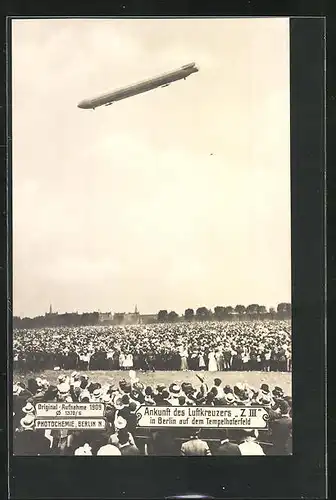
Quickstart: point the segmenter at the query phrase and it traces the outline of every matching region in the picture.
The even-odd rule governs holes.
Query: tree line
[[[265,306],[257,304],[251,304],[246,307],[244,305],[228,306],[216,306],[213,311],[204,306],[200,307],[195,310],[191,308],[186,309],[183,316],[179,316],[175,311],[160,310],[158,313],[157,318],[159,322],[174,322],[183,319],[187,321],[206,321],[215,320],[219,321],[246,320],[278,319],[282,320],[291,318],[291,303],[279,303],[276,309],[271,307],[268,311]]]
[[[209,321],[213,320],[224,321],[240,320],[291,319],[291,303],[279,303],[276,309],[271,307],[268,311],[264,305],[252,304],[246,307],[242,305],[233,306],[216,306],[213,311],[203,306],[196,309],[187,308],[181,316],[174,311],[160,310],[156,317],[156,322],[199,321]],[[32,318],[13,316],[13,328],[18,329],[46,328],[55,327],[67,327],[94,326],[100,324],[100,316],[99,312],[93,312],[89,313],[77,313],[49,314]],[[124,316],[122,312],[114,315],[114,324],[121,324]]]

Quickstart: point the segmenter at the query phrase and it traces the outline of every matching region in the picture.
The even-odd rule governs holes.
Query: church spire
[[[137,316],[138,312],[137,303],[135,306],[135,313]]]
[[[52,314],[52,304],[50,304],[49,313],[51,316]]]

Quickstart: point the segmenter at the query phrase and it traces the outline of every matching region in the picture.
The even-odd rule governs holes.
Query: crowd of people
[[[164,324],[117,326],[91,326],[73,328],[59,327],[31,330],[15,330],[13,337],[14,371],[40,371],[48,369],[81,370],[125,370],[134,369],[138,371],[173,370],[203,370],[212,372],[229,370],[236,371],[291,371],[291,321],[281,321],[241,322],[211,322],[191,323],[187,322]]]
[[[152,385],[145,386],[132,369],[116,384],[107,384],[102,386],[93,376],[91,380],[86,373],[73,372],[70,376],[60,373],[56,383],[52,384],[45,378],[40,377],[34,378],[15,377],[13,388],[13,429],[14,433],[13,450],[16,455],[34,455],[119,456],[150,455],[159,456],[260,455],[288,455],[292,453],[292,403],[291,396],[285,394],[282,388],[278,386],[271,388],[265,382],[258,387],[252,387],[246,384],[225,385],[220,377],[205,379],[205,372],[195,373],[195,384],[188,382]],[[236,406],[253,407],[262,406],[266,408],[269,415],[269,424],[267,429],[258,431],[254,429],[235,429],[213,428],[191,429],[180,427],[168,427],[161,429],[142,428],[137,426],[137,411],[140,405],[147,405],[151,407],[219,406],[228,408]],[[104,416],[106,423],[106,428],[102,430],[75,430],[59,429],[51,430],[35,429],[36,405],[44,402],[79,403],[104,402]]]

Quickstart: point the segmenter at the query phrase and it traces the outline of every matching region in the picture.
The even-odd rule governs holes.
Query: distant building
[[[113,320],[113,316],[111,312],[104,312],[106,313],[99,312],[98,315],[98,322],[101,323],[112,323]]]
[[[156,323],[157,321],[157,315],[155,314],[148,314],[144,315],[140,315],[140,324],[145,324]]]
[[[128,325],[132,325],[139,324],[140,322],[140,315],[137,306],[137,304],[133,313],[126,313],[124,316],[124,324]]]
[[[49,312],[47,312],[45,313],[45,317],[54,317],[58,315],[58,312],[53,312],[52,305],[50,304]]]

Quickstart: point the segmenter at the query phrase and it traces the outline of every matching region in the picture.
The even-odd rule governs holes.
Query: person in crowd
[[[264,456],[265,454],[263,449],[257,441],[259,434],[257,430],[244,429],[245,435],[242,441],[239,445],[241,455]]]
[[[22,456],[42,456],[50,454],[50,442],[43,431],[34,429],[35,418],[33,414],[27,412],[25,416],[20,421],[20,428],[15,431],[14,436],[14,441],[13,445],[15,454]]]
[[[133,456],[140,455],[140,451],[139,450],[135,444],[130,443],[128,433],[125,428],[118,431],[118,433],[119,449],[122,456]]]
[[[278,386],[272,388],[263,382],[258,389],[239,382],[232,387],[228,385],[222,386],[222,380],[216,376],[212,385],[206,381],[206,373],[195,372],[195,381],[199,381],[196,387],[189,381],[173,382],[168,386],[160,383],[155,386],[142,384],[132,369],[127,380],[127,375],[117,383],[103,385],[96,381],[94,376],[75,372],[68,376],[62,373],[54,376],[55,380],[48,381],[39,377],[29,379],[29,388],[37,395],[42,387],[41,397],[35,401],[33,393],[25,389],[25,381],[14,382],[13,389],[15,427],[14,440],[14,454],[36,454],[73,455],[79,448],[82,455],[85,443],[90,444],[92,455],[96,455],[99,449],[108,444],[120,449],[119,435],[126,436],[131,447],[129,454],[136,453],[134,446],[143,454],[172,456],[180,453],[193,454],[206,449],[202,443],[208,443],[211,454],[225,454],[234,453],[234,444],[239,444],[241,454],[260,454],[260,446],[254,433],[244,433],[243,439],[239,441],[237,437],[227,445],[227,436],[222,434],[219,429],[206,430],[207,438],[200,440],[198,432],[192,432],[192,438],[188,439],[175,428],[145,431],[145,435],[139,436],[139,428],[137,424],[137,411],[141,403],[160,407],[213,406],[263,406],[269,413],[270,430],[260,431],[260,435],[267,454],[279,455],[292,454],[291,443],[292,436],[291,427],[291,397],[285,394],[282,388]],[[38,402],[65,402],[71,393],[77,394],[75,400],[79,402],[103,402],[105,406],[106,429],[101,431],[56,429],[50,431],[34,430],[35,407]],[[219,449],[220,443],[224,446]]]
[[[138,371],[175,370],[206,370],[213,371],[232,370],[246,370],[247,366],[252,370],[277,371],[287,371],[291,369],[291,327],[289,321],[266,321],[252,322],[245,321],[188,323],[142,325],[65,327],[43,328],[36,337],[36,329],[15,329],[13,337],[13,352],[20,372],[41,371],[48,369],[69,370],[134,369]]]
[[[241,455],[241,452],[238,444],[230,442],[229,437],[229,433],[227,429],[223,429],[222,431],[221,429],[221,438],[219,446],[215,449],[214,455],[226,455],[237,456]]]
[[[196,429],[192,431],[189,440],[182,444],[181,449],[181,456],[210,456],[211,452],[207,442],[200,439],[199,436],[201,432],[201,429]]]
[[[290,416],[290,406],[286,400],[280,400],[278,404],[279,409],[280,413],[280,417],[272,420],[270,423],[271,437],[273,443],[272,452],[273,455],[287,455],[292,454],[292,419]]]

